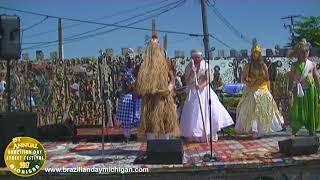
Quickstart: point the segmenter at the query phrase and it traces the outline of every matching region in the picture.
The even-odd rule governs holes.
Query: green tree
[[[297,42],[303,38],[306,38],[307,41],[310,42],[313,47],[315,47],[320,48],[320,16],[311,16],[309,17],[303,17],[297,24],[293,30],[293,31],[295,34],[294,38],[294,42]]]

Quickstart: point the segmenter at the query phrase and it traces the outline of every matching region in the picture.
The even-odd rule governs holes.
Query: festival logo
[[[8,169],[14,174],[18,176],[25,177],[33,176],[39,172],[45,164],[46,158],[46,153],[44,148],[42,144],[38,141],[37,140],[30,137],[16,137],[12,139],[12,143],[11,141],[6,148],[4,156],[5,162]]]

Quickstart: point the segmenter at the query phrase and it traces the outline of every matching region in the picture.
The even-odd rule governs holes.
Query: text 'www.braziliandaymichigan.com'
[[[122,173],[120,174],[135,173],[148,173],[150,169],[146,168],[137,168],[117,167],[99,168],[87,168],[83,167],[67,168],[63,167],[61,168],[45,168],[45,172],[48,173],[87,173],[104,174],[108,174],[110,173],[115,174]]]

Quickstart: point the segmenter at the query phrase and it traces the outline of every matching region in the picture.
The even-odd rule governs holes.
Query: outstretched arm
[[[295,74],[295,70],[292,66],[291,69],[289,73],[289,78],[288,89],[288,93],[289,105],[292,106],[293,102],[293,91],[292,93],[293,89],[293,83],[295,79],[294,80]]]

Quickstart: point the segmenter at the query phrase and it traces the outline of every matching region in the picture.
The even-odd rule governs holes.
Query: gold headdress
[[[253,39],[252,44],[251,52],[252,54],[257,53],[261,53],[262,51],[262,49],[260,45],[258,44],[256,39]]]

